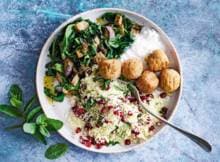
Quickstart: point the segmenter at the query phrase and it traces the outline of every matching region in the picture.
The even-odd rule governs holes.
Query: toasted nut
[[[76,86],[79,81],[79,77],[77,73],[73,78],[71,82],[72,85]]]
[[[145,57],[145,60],[148,66],[149,70],[154,71],[159,71],[167,68],[169,64],[169,60],[166,54],[162,50],[158,49],[158,50],[153,51],[149,56]]]
[[[76,54],[78,58],[82,58],[84,56],[82,52],[80,51],[82,50],[76,50]]]
[[[79,21],[81,22],[76,23],[75,27],[77,31],[82,31],[87,29],[89,25],[88,22],[84,21]]]
[[[136,79],[141,76],[141,75],[143,71],[143,64],[141,60],[137,58],[133,58],[135,59],[129,59],[125,61],[122,65],[122,75],[126,78],[131,80],[132,79]]]
[[[170,93],[168,92],[173,92],[179,88],[181,79],[180,80],[180,76],[179,74],[176,70],[172,69],[165,69],[161,71],[160,78],[160,86],[164,91]]]
[[[157,87],[159,83],[159,79],[157,78],[156,74],[150,71],[146,70],[147,71],[144,71],[142,75],[138,79],[136,82],[136,84],[139,90],[144,93],[152,93]]]
[[[121,62],[119,60],[115,59],[105,59],[101,61],[99,65],[99,72],[102,77],[106,79],[110,79],[113,80],[119,78],[121,73]]]

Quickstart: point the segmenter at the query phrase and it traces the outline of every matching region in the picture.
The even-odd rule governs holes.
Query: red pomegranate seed
[[[101,110],[101,113],[107,113],[108,112],[108,108],[107,107],[103,107]]]
[[[156,128],[154,126],[150,126],[149,129],[149,131],[152,131]]]
[[[86,123],[84,127],[86,130],[89,130],[93,128],[90,123]]]
[[[148,97],[146,96],[140,96],[141,100],[144,101],[148,99]]]
[[[128,115],[131,116],[134,114],[130,111],[128,111]]]
[[[124,141],[125,145],[130,145],[131,143],[130,139],[127,139]]]
[[[135,97],[131,96],[129,96],[125,97],[131,102],[136,102],[137,101]]]
[[[76,133],[80,133],[81,132],[81,128],[79,127],[77,127],[75,131]]]
[[[160,96],[161,98],[165,98],[167,95],[168,94],[164,92],[160,94]]]
[[[101,148],[103,145],[99,143],[95,144],[95,146],[96,149],[101,149]]]
[[[74,114],[78,117],[79,117],[85,114],[85,110],[77,105],[73,107],[72,106],[72,110]]]
[[[103,99],[101,99],[96,102],[99,104],[105,104],[107,102]]]
[[[140,134],[141,133],[137,130],[134,129],[130,132],[136,136]]]
[[[85,141],[84,144],[86,147],[91,147],[92,143],[89,141]]]

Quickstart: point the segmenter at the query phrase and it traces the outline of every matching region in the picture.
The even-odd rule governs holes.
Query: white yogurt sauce
[[[136,57],[141,58],[144,62],[144,57],[149,54],[154,50],[159,49],[165,50],[165,48],[161,40],[159,35],[155,30],[147,28],[148,27],[143,27],[140,33],[136,36],[134,41],[130,47],[125,51],[121,57],[121,61],[124,61],[130,58],[134,58]]]

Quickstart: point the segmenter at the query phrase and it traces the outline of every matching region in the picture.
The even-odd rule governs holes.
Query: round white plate
[[[62,136],[71,143],[86,150],[103,153],[112,153],[125,152],[138,147],[150,140],[148,140],[140,144],[133,145],[123,146],[118,145],[110,147],[103,147],[102,149],[88,148],[81,144],[76,136],[74,138],[73,131],[67,119],[67,117],[71,107],[66,98],[62,103],[58,103],[54,102],[53,104],[50,103],[44,93],[44,78],[46,69],[45,66],[47,62],[49,62],[48,54],[48,50],[53,40],[60,31],[68,24],[80,17],[89,19],[94,21],[103,14],[107,12],[118,12],[123,14],[134,21],[145,26],[145,27],[153,29],[159,33],[160,39],[171,62],[171,67],[172,67],[179,71],[181,76],[182,76],[180,61],[176,50],[174,46],[166,34],[154,23],[150,20],[136,13],[127,10],[112,8],[103,8],[101,9],[96,9],[90,10],[86,12],[78,14],[69,19],[60,25],[51,35],[46,42],[43,47],[38,61],[36,75],[36,85],[39,101],[46,115],[49,117],[61,120],[64,124],[62,128],[59,131],[60,135]],[[174,93],[169,104],[168,119],[170,120],[174,113],[177,107],[178,102],[180,98],[182,89],[182,82],[181,86],[178,91]],[[160,131],[161,133],[161,128],[156,132]],[[163,128],[164,126],[160,127]]]

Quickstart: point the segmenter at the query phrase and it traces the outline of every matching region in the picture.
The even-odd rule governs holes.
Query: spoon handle
[[[205,140],[198,136],[191,133],[176,126],[165,119],[155,114],[145,107],[142,102],[140,102],[142,107],[149,113],[153,116],[155,117],[164,123],[168,125],[181,133],[190,139],[197,144],[203,149],[208,152],[211,152],[212,148],[210,144]]]

